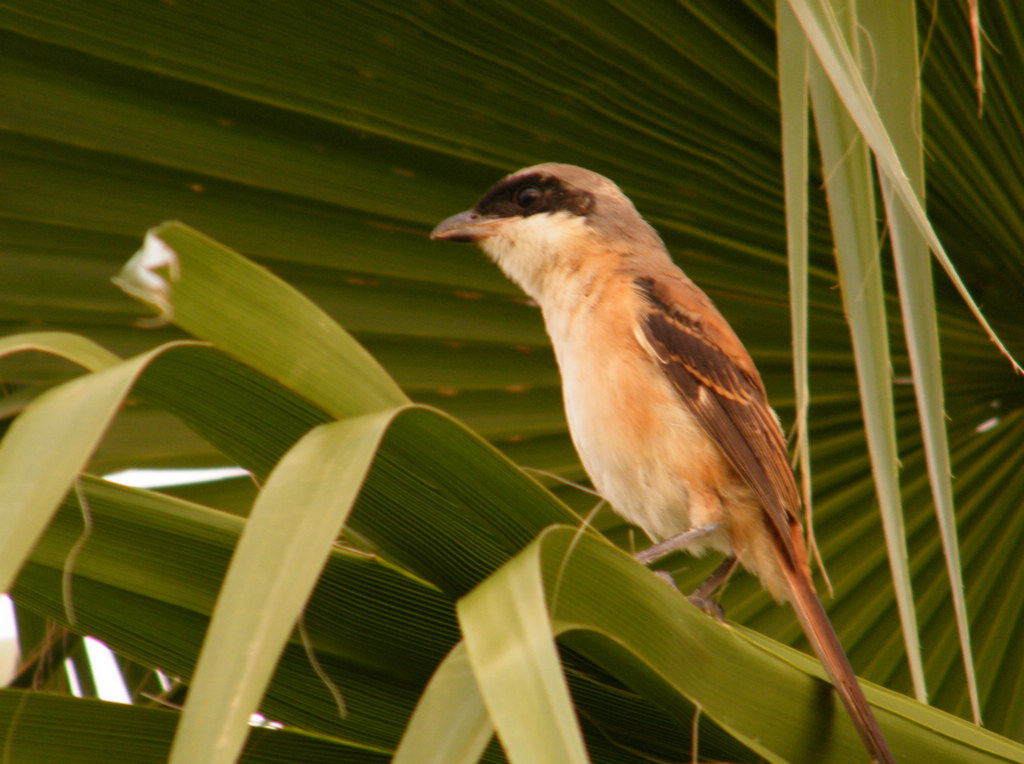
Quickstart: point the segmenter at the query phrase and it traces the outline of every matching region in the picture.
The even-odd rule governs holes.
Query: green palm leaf
[[[5,332],[74,331],[107,351],[66,335],[10,337],[2,361],[7,417],[29,408],[3,441],[9,473],[32,481],[4,484],[5,564],[20,571],[13,589],[31,644],[34,612],[104,639],[129,661],[191,680],[214,603],[256,490],[247,479],[180,490],[186,501],[110,486],[77,473],[141,465],[243,464],[262,481],[313,427],[414,400],[464,421],[518,464],[582,480],[561,413],[558,376],[537,314],[475,250],[431,245],[424,236],[435,221],[470,204],[500,173],[541,159],[577,162],[619,180],[691,276],[707,288],[751,350],[785,423],[794,421],[785,213],[779,143],[774,12],[770,4],[496,3],[479,7],[412,3],[304,8],[280,4],[136,5],[29,1],[0,8],[3,186],[0,196],[0,318]],[[345,530],[346,551],[332,551],[302,619],[308,638],[281,623],[280,661],[260,706],[269,718],[327,736],[325,752],[354,743],[380,758],[393,751],[429,678],[460,639],[453,604],[553,523],[574,523],[596,500],[541,475],[560,503],[447,415],[416,407],[402,410],[380,443]],[[894,269],[884,246],[879,268],[893,373],[890,434],[897,450],[907,560],[930,703],[967,718],[972,710],[958,632],[969,624],[980,709],[990,730],[1021,740],[1019,560],[1020,383],[943,275],[934,276],[943,390],[924,410],[945,410],[948,448],[922,436],[908,347],[931,342],[896,310],[896,290],[930,285],[926,272]],[[1000,337],[1020,358],[1020,199],[1022,23],[1012,2],[984,4],[986,101],[984,118],[976,116],[971,29],[966,11],[919,7],[924,150],[929,219],[957,272]],[[875,500],[856,380],[818,174],[811,172],[807,219],[808,429],[818,541],[837,594],[829,609],[857,672],[900,693],[912,692],[912,681]],[[591,761],[687,758],[694,698],[632,685],[565,637],[561,655]],[[212,270],[207,286],[188,296],[189,274],[178,283],[177,327],[138,329],[139,307],[108,284],[147,229],[168,218],[180,218],[252,256],[295,287],[283,290],[208,239],[174,226],[159,234]],[[783,642],[802,645],[793,615],[770,602],[750,578],[737,578],[724,597],[729,618]],[[759,751],[746,731],[708,708],[699,723],[702,755],[753,761]],[[4,697],[5,745],[50,745],[66,761],[68,746],[17,715],[32,699]],[[52,402],[99,384],[75,364],[123,375],[98,406],[45,415]],[[926,722],[974,750],[1021,758],[1013,744],[937,716]],[[605,508],[592,525],[625,548],[639,541]],[[672,567],[684,589],[716,563],[681,558]],[[948,450],[956,503],[929,485]],[[950,602],[957,535],[967,621]],[[463,751],[479,749],[490,723],[470,714]],[[152,717],[128,712],[121,740],[145,736]],[[165,345],[186,333],[214,341],[216,348]],[[298,293],[306,296],[360,340],[352,342]],[[25,430],[39,439],[33,449],[16,448]],[[884,31],[862,19],[880,49]],[[170,751],[167,726],[154,750]],[[945,506],[941,533],[932,502]],[[91,705],[81,718],[102,727]],[[331,681],[317,675],[308,648]],[[64,713],[40,700],[40,713]]]

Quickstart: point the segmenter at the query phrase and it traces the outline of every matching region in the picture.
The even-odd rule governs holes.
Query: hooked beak
[[[475,242],[494,234],[496,229],[501,224],[502,219],[482,215],[473,210],[468,210],[452,216],[439,223],[430,234],[430,238],[434,240],[444,240],[460,242]]]

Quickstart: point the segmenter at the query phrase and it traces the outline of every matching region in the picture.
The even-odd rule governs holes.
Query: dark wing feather
[[[745,348],[705,295],[688,280],[640,278],[635,283],[645,300],[641,321],[643,333],[659,363],[679,393],[682,400],[762,503],[792,559],[795,555],[791,534],[794,519],[799,520],[800,499],[788,458],[786,444],[776,417],[768,403],[762,382]]]
[[[685,404],[760,499],[792,564],[781,567],[791,593],[793,605],[807,636],[848,711],[873,760],[892,764],[893,756],[812,584],[797,533],[800,501],[780,427],[767,401],[763,385],[747,351],[704,293],[682,276],[673,273],[661,279],[643,278],[634,281],[645,301],[641,318],[642,330],[656,362],[660,364]]]

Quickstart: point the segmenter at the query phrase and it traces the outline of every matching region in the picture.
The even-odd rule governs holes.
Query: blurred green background
[[[537,310],[475,248],[431,243],[426,236],[435,222],[470,205],[505,172],[544,160],[579,164],[614,178],[662,234],[675,260],[711,295],[751,351],[787,429],[794,417],[773,5],[766,2],[458,2],[316,3],[99,0],[87,3],[31,1],[0,6],[0,329],[5,334],[47,328],[80,332],[125,356],[181,335],[174,328],[140,329],[132,324],[145,311],[109,283],[150,227],[170,218],[184,221],[260,262],[317,302],[363,343],[414,400],[438,406],[466,422],[521,465],[585,481],[566,432],[556,369]],[[1024,357],[1024,215],[1024,15],[1017,0],[983,3],[985,112],[978,115],[968,11],[960,5],[919,4],[928,208],[934,226],[975,299],[1017,358]],[[1023,652],[1024,516],[1021,510],[1024,386],[975,324],[941,271],[935,270],[946,398],[965,582],[985,721],[991,729],[1024,740]],[[829,609],[858,673],[903,692],[910,689],[864,440],[849,338],[838,288],[820,172],[810,183],[811,433],[816,529],[837,594]],[[969,710],[923,458],[898,309],[889,311],[905,512],[925,664],[933,704],[966,716]],[[97,474],[131,466],[178,467],[224,465],[225,456],[161,410],[137,401],[122,414],[89,468]],[[21,354],[0,363],[7,417],[76,369],[43,354]],[[741,575],[725,595],[729,616],[786,642],[801,643],[797,622]],[[247,487],[193,488],[192,498],[224,506],[249,500]],[[605,509],[594,522],[627,545],[630,532]],[[583,512],[594,503],[586,494],[552,484],[558,494]],[[680,561],[692,579],[715,563]],[[891,262],[878,263],[894,291]]]

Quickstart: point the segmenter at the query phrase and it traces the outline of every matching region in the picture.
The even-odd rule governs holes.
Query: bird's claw
[[[720,622],[724,623],[724,611],[721,605],[714,600],[709,598],[700,596],[696,594],[692,594],[687,597],[688,601],[709,616]]]
[[[710,597],[702,596],[698,591],[687,596],[688,601],[709,616],[720,622],[724,622],[724,611],[721,605]],[[662,580],[674,588],[678,590],[678,586],[671,574],[663,570],[653,570],[652,572]]]
[[[668,584],[674,588],[678,590],[678,586],[675,581],[671,574],[666,571],[662,570],[653,570],[652,572],[661,579]]]

